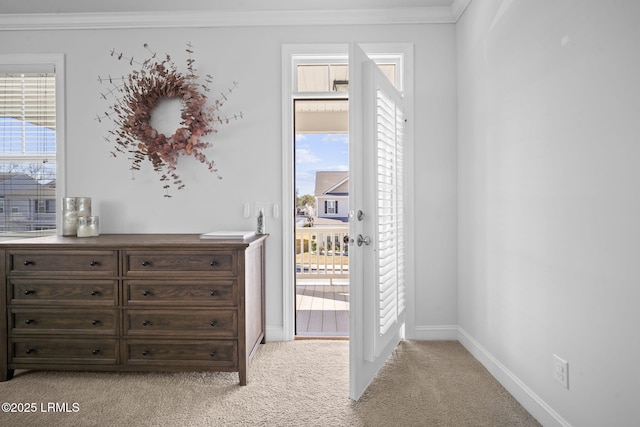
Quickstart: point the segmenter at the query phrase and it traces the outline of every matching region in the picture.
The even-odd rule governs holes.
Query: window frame
[[[337,215],[338,213],[338,201],[334,199],[329,199],[325,200],[325,214],[330,215]]]
[[[61,199],[66,193],[66,150],[65,85],[65,54],[0,54],[0,73],[10,73],[55,72],[55,87],[56,129],[56,201]],[[56,226],[55,233],[60,235],[62,229],[61,224],[62,218],[60,205],[56,202]]]

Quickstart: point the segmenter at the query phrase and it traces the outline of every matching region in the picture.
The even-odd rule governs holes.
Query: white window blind
[[[13,72],[0,72],[0,233],[12,235],[27,235],[40,234],[49,230],[55,230],[56,224],[56,84],[55,73],[25,73]]]
[[[402,144],[404,119],[402,110],[382,91],[377,90],[377,169],[378,249],[379,296],[380,336],[388,331],[398,320],[405,307],[404,246],[403,181],[403,148]]]

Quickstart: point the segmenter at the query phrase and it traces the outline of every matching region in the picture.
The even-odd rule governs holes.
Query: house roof
[[[349,171],[316,171],[315,192],[315,196],[329,195],[342,196],[348,195],[348,185]]]
[[[0,182],[2,182],[12,180],[17,180],[17,179],[25,181],[31,181],[36,182],[33,178],[28,175],[24,173],[18,172],[0,172]]]
[[[55,198],[56,187],[55,180],[42,184],[30,176],[24,173],[0,172],[0,196],[5,197],[9,195],[13,200],[23,199],[27,199],[35,197],[51,197]]]

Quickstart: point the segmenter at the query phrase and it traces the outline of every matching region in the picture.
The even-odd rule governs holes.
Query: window
[[[326,200],[325,203],[325,213],[328,214],[337,214],[338,212],[338,201],[336,200]]]
[[[320,60],[316,63],[310,59],[301,58],[295,62],[296,72],[296,91],[301,93],[310,92],[344,92],[346,96],[348,88],[349,69],[347,64],[338,63],[337,61],[327,62]],[[394,86],[398,88],[397,79],[397,69],[400,58],[396,55],[372,55],[376,60],[378,67]]]
[[[24,56],[4,56],[0,55],[0,201],[0,229],[3,235],[18,236],[30,236],[54,233],[57,225],[56,209],[58,130],[58,85],[61,81],[56,74],[56,60],[52,63],[43,63],[42,58],[32,64],[27,61],[15,61],[15,57],[25,60]]]
[[[306,63],[297,65],[297,92],[346,92],[348,81],[348,65],[344,64],[326,63],[311,64]]]

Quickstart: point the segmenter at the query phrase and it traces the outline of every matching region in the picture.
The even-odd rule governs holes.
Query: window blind
[[[404,243],[403,184],[403,132],[404,120],[402,111],[383,91],[377,90],[377,178],[378,240],[379,311],[380,331],[381,336],[395,324],[405,307]]]
[[[13,236],[41,234],[55,230],[56,224],[56,102],[55,73],[24,73],[12,71],[0,73],[0,233]]]

